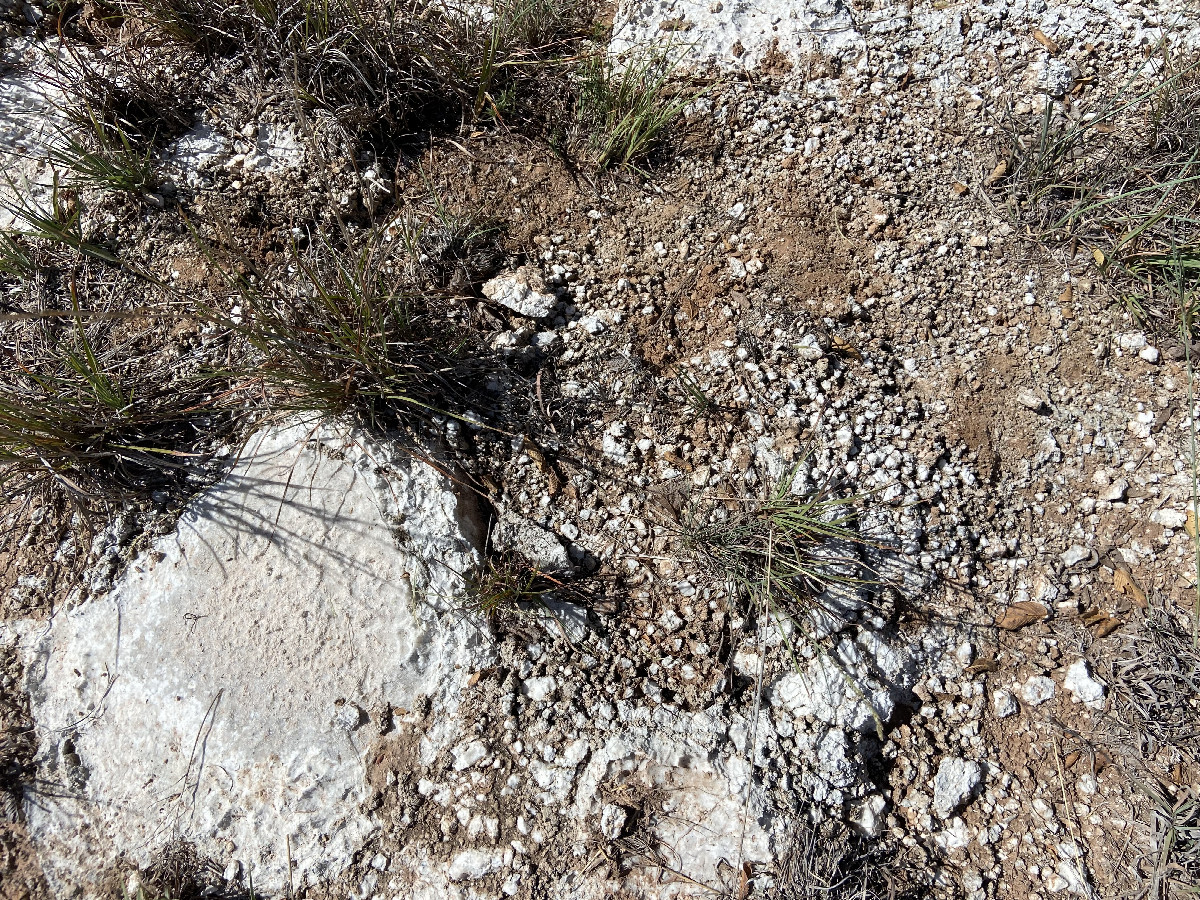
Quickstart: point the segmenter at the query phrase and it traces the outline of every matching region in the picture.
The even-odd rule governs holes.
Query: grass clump
[[[1011,119],[1006,127],[1006,174],[1000,179],[1010,211],[1029,233],[1042,240],[1068,243],[1089,253],[1102,271],[1114,277],[1127,294],[1131,308],[1141,318],[1175,324],[1178,311],[1174,302],[1174,272],[1182,269],[1190,284],[1200,275],[1200,146],[1200,60],[1184,63],[1164,50],[1111,97],[1089,107],[1078,103],[1065,108],[1048,100],[1037,119],[1022,123]]]
[[[601,51],[585,56],[578,72],[575,111],[576,120],[584,135],[584,142],[595,166],[600,169],[616,166],[635,167],[649,156],[664,136],[667,129],[695,97],[695,92],[675,87],[673,78],[682,54],[669,46],[665,48],[651,48],[624,60],[618,60]]]
[[[856,543],[861,541],[853,525],[856,516],[853,498],[841,498],[822,488],[799,496],[793,492],[797,469],[792,472],[777,482],[762,498],[737,498],[707,507],[691,509],[680,527],[683,549],[715,576],[729,584],[735,594],[769,620],[789,620],[804,629],[808,614],[821,607],[820,594],[831,585],[854,582],[852,561],[841,552],[830,552],[831,542]]]
[[[71,182],[76,185],[87,185],[140,197],[155,192],[161,181],[160,170],[152,148],[139,150],[119,124],[107,124],[101,121],[92,109],[87,109],[87,130],[69,131],[61,135],[59,143],[50,150],[50,160],[67,171]]]
[[[493,623],[504,615],[546,610],[546,600],[566,586],[564,582],[544,572],[528,561],[512,553],[497,553],[487,560],[469,581],[468,590],[472,610]]]
[[[4,499],[47,491],[65,493],[78,508],[185,487],[201,470],[206,456],[203,448],[218,438],[230,417],[214,408],[220,381],[188,373],[186,358],[138,353],[139,335],[101,316],[87,323],[76,302],[69,317],[14,316],[0,333],[3,374],[0,378],[0,496]]]
[[[336,246],[324,237],[315,239],[307,249],[293,247],[287,266],[267,276],[227,271],[237,301],[232,313],[215,318],[240,341],[241,350],[231,375],[247,396],[260,396],[274,412],[312,411],[330,417],[348,417],[372,429],[422,430],[435,417],[464,416],[477,404],[484,367],[473,350],[473,336],[455,323],[428,295],[414,290],[406,274],[408,261],[399,244],[387,242],[378,232],[360,240],[356,246]]]

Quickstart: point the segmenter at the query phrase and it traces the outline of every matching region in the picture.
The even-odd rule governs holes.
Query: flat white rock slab
[[[856,59],[866,47],[847,6],[838,0],[634,0],[626,0],[619,7],[609,52],[619,57],[626,51],[655,44],[698,64],[754,69],[772,52],[794,64],[806,54],[817,53]]]
[[[446,477],[422,463],[299,425],[253,438],[234,473],[189,506],[175,532],[133,563],[111,594],[26,629],[23,640],[34,717],[39,731],[41,792],[27,803],[28,822],[53,889],[60,897],[85,892],[120,853],[142,866],[170,838],[185,838],[221,866],[238,859],[260,892],[282,892],[289,844],[295,885],[332,877],[344,868],[377,826],[359,807],[365,795],[363,754],[379,734],[374,715],[387,704],[412,710],[423,694],[452,718],[465,672],[486,664],[491,654],[476,627],[451,608],[462,574],[477,561],[472,523]]]

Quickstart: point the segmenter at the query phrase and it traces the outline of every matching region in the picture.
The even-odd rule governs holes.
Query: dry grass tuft
[[[1010,114],[1005,125],[1007,174],[998,184],[1015,219],[1038,239],[1071,244],[1091,255],[1100,269],[1114,278],[1133,311],[1143,319],[1177,325],[1176,272],[1181,269],[1192,285],[1200,272],[1200,60],[1183,61],[1164,50],[1112,96],[1089,105],[1079,101],[1067,106],[1047,100],[1041,114],[1029,121],[1018,121]]]

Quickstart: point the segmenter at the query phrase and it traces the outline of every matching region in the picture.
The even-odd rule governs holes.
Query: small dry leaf
[[[1094,259],[1097,265],[1101,267],[1105,266],[1105,256],[1102,251],[1097,248],[1093,248],[1092,253]]]
[[[1056,42],[1039,29],[1034,28],[1032,32],[1032,37],[1052,54],[1057,54],[1060,49]]]
[[[1130,598],[1139,608],[1144,610],[1148,608],[1147,598],[1145,593],[1125,568],[1117,568],[1114,573],[1114,586],[1116,590]]]
[[[984,657],[977,660],[965,668],[965,673],[970,676],[997,671],[1000,667],[996,659]]]
[[[952,192],[957,196],[962,196],[968,192],[969,187],[965,184],[956,180],[951,186]]]
[[[1077,751],[1073,751],[1068,753],[1064,760],[1064,768],[1069,769],[1073,767],[1077,763],[1080,758],[1080,753]]]
[[[1012,604],[996,621],[996,626],[1002,629],[1013,631],[1042,620],[1047,616],[1048,610],[1044,605],[1034,602],[1025,601]]]
[[[1073,298],[1073,287],[1069,283],[1059,296],[1058,303],[1061,305],[1070,304]]]
[[[1082,613],[1081,618],[1087,627],[1093,628],[1096,638],[1103,638],[1115,630],[1121,623],[1120,619],[1111,616],[1106,612],[1098,608],[1094,607]]]
[[[1195,509],[1188,509],[1186,521],[1184,527],[1186,532],[1193,540],[1197,539],[1198,533]]]
[[[985,180],[985,184],[989,186],[993,185],[1007,174],[1008,170],[1008,161],[1000,161],[995,167]]]
[[[836,335],[831,337],[831,347],[835,352],[859,362],[863,360],[860,352],[854,345],[842,338]]]
[[[1116,618],[1110,617],[1095,625],[1095,636],[1099,639],[1107,636],[1117,629],[1122,622]]]

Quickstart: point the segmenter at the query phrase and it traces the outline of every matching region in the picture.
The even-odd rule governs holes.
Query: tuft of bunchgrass
[[[119,124],[105,124],[89,106],[84,112],[87,128],[63,132],[49,153],[51,161],[68,172],[68,182],[76,186],[85,185],[142,197],[157,190],[161,180],[160,168],[153,149],[149,147],[143,151],[136,148],[130,137]]]
[[[0,275],[15,280],[20,280],[26,278],[36,270],[36,266],[30,253],[24,245],[19,235],[0,231]]]
[[[500,553],[487,560],[469,580],[467,590],[470,609],[492,622],[506,614],[519,614],[546,610],[546,600],[564,587],[563,582],[543,572],[531,563],[513,554]]]
[[[214,397],[222,386],[217,379],[192,377],[181,372],[182,360],[153,366],[131,354],[128,346],[112,342],[112,324],[101,320],[86,327],[76,301],[68,325],[58,321],[9,322],[2,336],[3,373],[0,377],[0,497],[6,499],[47,490],[63,492],[79,507],[168,491],[187,483],[204,456],[195,449],[221,431],[220,423],[229,417],[214,410]]]
[[[34,239],[65,247],[83,256],[87,256],[118,266],[122,261],[115,251],[85,236],[83,229],[82,216],[76,192],[69,188],[60,188],[59,178],[56,171],[48,209],[43,207],[31,197],[10,182],[9,198],[3,206],[13,217],[17,226],[15,230],[22,240]],[[14,258],[19,264],[21,258]]]
[[[852,582],[854,577],[846,574],[847,560],[840,554],[827,552],[830,542],[857,543],[862,541],[854,527],[857,498],[839,497],[824,487],[799,496],[792,491],[798,468],[779,480],[763,498],[734,498],[719,506],[713,504],[689,509],[679,530],[683,549],[693,559],[725,583],[748,605],[759,605],[770,621],[788,619],[803,627],[808,614],[820,605],[818,595],[831,585]]]
[[[1090,106],[1078,102],[1067,108],[1047,98],[1040,114],[1030,122],[1016,122],[1011,115],[1005,129],[1007,174],[998,183],[1007,193],[1006,201],[1014,218],[1039,240],[1070,243],[1087,250],[1101,270],[1115,278],[1127,292],[1131,309],[1142,318],[1172,319],[1176,310],[1172,301],[1174,273],[1181,269],[1190,283],[1200,275],[1200,217],[1195,210],[1200,194],[1200,60],[1183,63],[1164,50],[1110,96]]]
[[[629,58],[619,61],[600,49],[584,56],[577,73],[575,116],[586,146],[595,166],[601,169],[617,166],[635,167],[646,159],[663,138],[668,128],[696,95],[694,91],[677,87],[675,75],[681,56],[679,48],[654,46],[631,54]]]
[[[479,393],[484,369],[480,357],[471,353],[471,339],[431,305],[429,297],[412,290],[401,245],[374,233],[353,247],[338,246],[321,236],[306,249],[293,247],[286,270],[269,275],[237,274],[226,268],[236,307],[228,314],[213,313],[216,322],[236,334],[242,348],[230,376],[250,395],[262,397],[273,413],[315,412],[327,417],[348,417],[370,429],[422,430],[435,419],[467,414]]]

